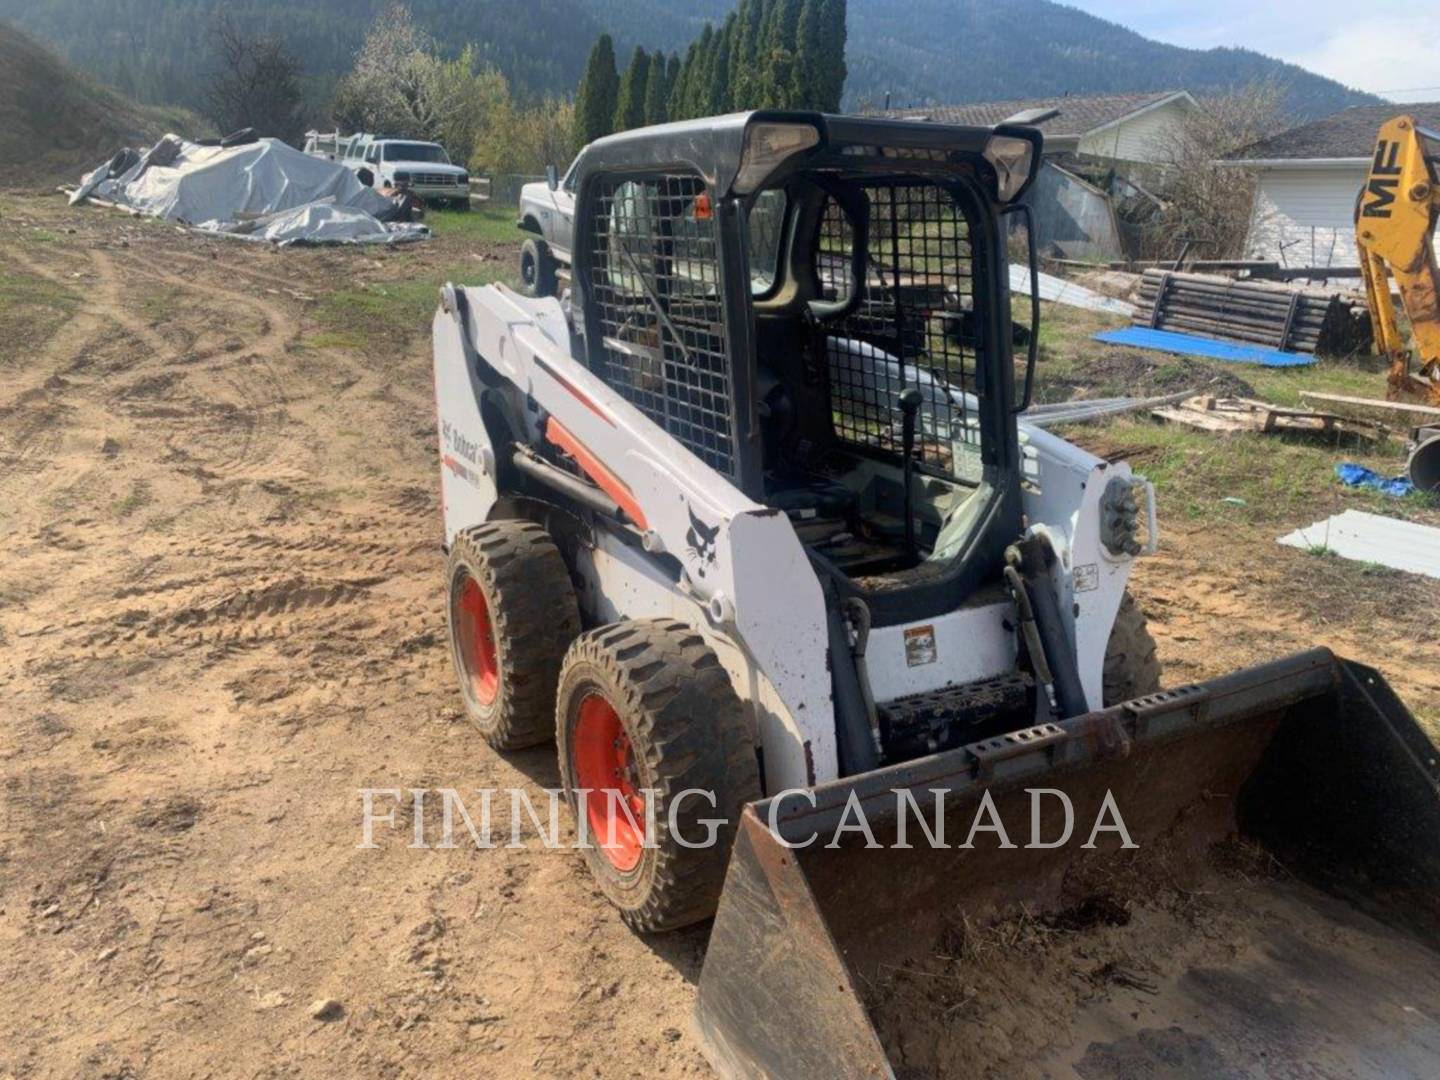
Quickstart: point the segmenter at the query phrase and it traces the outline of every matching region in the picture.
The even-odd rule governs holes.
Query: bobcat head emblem
[[[708,526],[696,516],[692,508],[687,507],[689,515],[690,526],[686,534],[687,554],[699,563],[698,572],[700,577],[705,577],[705,567],[714,565],[716,560],[716,539],[720,525]]]

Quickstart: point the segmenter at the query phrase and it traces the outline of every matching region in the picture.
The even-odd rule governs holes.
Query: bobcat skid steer
[[[1029,321],[1028,356],[1015,363],[1008,254],[1042,150],[1039,132],[777,112],[734,115],[633,131],[597,141],[578,159],[573,288],[567,300],[523,298],[502,286],[446,287],[434,325],[451,646],[466,710],[486,739],[502,751],[556,739],[561,773],[598,886],[637,931],[661,931],[714,917],[698,991],[697,1026],[707,1056],[724,1076],[824,1077],[987,1074],[1424,1076],[1440,1073],[1440,775],[1435,748],[1377,673],[1320,649],[1197,685],[1160,690],[1153,645],[1125,583],[1156,537],[1153,491],[1143,479],[1021,422],[1036,364],[1034,301],[1016,302]]]

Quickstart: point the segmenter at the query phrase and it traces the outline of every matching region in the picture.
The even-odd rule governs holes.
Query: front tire
[[[523,294],[537,298],[555,295],[557,287],[556,262],[550,247],[544,240],[531,236],[524,241],[520,254],[520,274]]]
[[[586,633],[573,642],[565,661],[556,701],[557,745],[567,799],[590,840],[585,856],[598,885],[629,925],[643,932],[676,929],[714,915],[741,809],[762,794],[754,745],[741,705],[721,664],[699,633],[679,621],[660,619],[619,623]],[[677,836],[692,844],[709,842],[706,819],[724,819],[708,847],[685,847],[669,829],[673,805]],[[653,793],[655,836],[648,836],[647,801]],[[675,802],[684,791],[713,792],[716,801],[694,794]]]
[[[565,562],[544,528],[529,521],[499,521],[466,529],[456,536],[447,564],[448,625],[452,656],[467,716],[490,745],[501,751],[540,745],[552,737],[556,683],[566,649],[580,630],[580,612]]]
[[[1155,643],[1148,629],[1147,619],[1127,590],[1123,596],[1107,646],[1103,672],[1103,705],[1108,707],[1157,692],[1161,686],[1161,667]]]

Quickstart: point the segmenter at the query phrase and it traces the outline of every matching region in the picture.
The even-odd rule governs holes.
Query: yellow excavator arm
[[[1356,231],[1360,260],[1377,347],[1390,361],[1390,396],[1440,405],[1440,278],[1434,245],[1440,190],[1436,174],[1436,153],[1440,151],[1440,135],[1420,127],[1412,116],[1399,116],[1385,123],[1379,131],[1372,164],[1358,204]],[[1393,278],[1410,324],[1412,341],[1408,347],[1401,334],[1389,284]]]

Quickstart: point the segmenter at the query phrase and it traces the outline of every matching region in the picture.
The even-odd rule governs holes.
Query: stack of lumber
[[[1339,356],[1370,350],[1371,330],[1363,296],[1290,287],[1277,284],[1151,269],[1144,272],[1131,321],[1138,326],[1264,346],[1281,351]]]
[[[1368,440],[1379,439],[1384,433],[1384,426],[1377,422],[1353,419],[1311,409],[1288,409],[1252,399],[1198,395],[1175,404],[1168,404],[1151,411],[1155,418],[1218,434],[1228,434],[1240,432],[1321,435],[1348,435]]]

